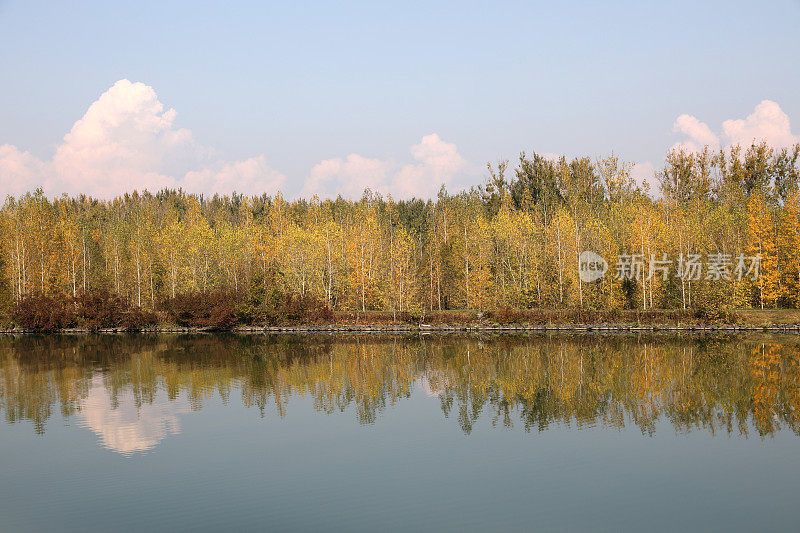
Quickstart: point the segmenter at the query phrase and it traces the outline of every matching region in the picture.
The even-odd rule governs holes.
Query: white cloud
[[[743,119],[732,119],[722,122],[722,136],[716,135],[706,123],[699,121],[696,117],[686,114],[680,115],[674,124],[673,131],[683,134],[686,139],[673,145],[673,148],[682,148],[688,151],[698,151],[707,145],[715,150],[721,146],[727,148],[736,145],[748,146],[753,142],[760,142],[765,141],[774,148],[788,147],[800,142],[800,136],[792,134],[788,115],[785,114],[777,103],[769,100],[764,100],[755,107],[754,112]]]
[[[31,188],[30,183],[34,181],[41,181],[45,174],[45,165],[34,156],[27,152],[23,152],[14,146],[7,144],[0,146],[0,194],[20,195]]]
[[[726,144],[730,146],[738,144],[745,146],[750,144],[754,141],[758,142],[765,141],[771,146],[779,148],[792,146],[800,141],[800,136],[792,134],[788,115],[784,113],[777,103],[769,100],[764,100],[756,106],[754,112],[744,119],[732,120],[726,120],[722,125],[723,135],[726,140]]]
[[[225,160],[212,150],[197,143],[190,130],[176,126],[176,111],[164,107],[152,87],[124,79],[117,82],[97,99],[64,137],[51,158],[43,160],[13,145],[0,145],[0,194],[18,195],[42,186],[48,194],[83,193],[106,198],[136,189],[153,191],[166,187],[180,187],[192,192],[228,194],[234,191],[250,195],[278,192],[286,182],[286,177],[269,166],[263,154],[237,161]],[[334,197],[339,194],[358,199],[366,188],[398,198],[435,196],[442,184],[452,186],[456,180],[474,174],[455,144],[446,142],[432,132],[410,148],[411,163],[399,163],[392,159],[369,158],[356,154],[321,161],[311,169],[300,194],[304,196]],[[695,116],[683,114],[676,119],[672,130],[684,137],[672,147],[696,152],[706,146],[716,149],[763,140],[775,148],[790,146],[800,141],[800,136],[792,133],[789,118],[774,101],[764,100],[746,118],[723,121],[719,134]],[[651,192],[658,190],[653,164],[644,162],[633,166],[632,175],[639,184],[649,184]],[[547,158],[557,159],[556,154],[544,154]]]
[[[324,160],[313,167],[307,179],[301,192],[301,197],[310,197],[315,194],[321,197],[334,197],[340,194],[345,197],[360,198],[366,188],[382,193],[390,192],[388,187],[390,164],[379,159],[372,159],[363,157],[357,154],[349,154],[345,160],[338,158]]]
[[[124,79],[117,82],[97,99],[64,137],[50,160],[42,160],[12,145],[0,145],[0,194],[18,195],[41,186],[50,195],[87,193],[96,197],[109,198],[135,189],[155,191],[167,187],[181,187],[190,192],[229,194],[234,191],[250,195],[278,192],[286,181],[285,176],[270,167],[263,155],[239,161],[223,160],[211,149],[197,143],[190,130],[176,126],[176,110],[165,108],[152,87]],[[467,165],[454,144],[444,142],[436,133],[426,136],[410,149],[414,162],[400,167],[391,160],[372,159],[355,154],[323,161],[313,167],[303,187],[301,195],[360,197],[365,188],[399,197],[434,196],[442,184],[447,184]]]
[[[682,148],[687,151],[695,152],[700,150],[707,145],[712,148],[717,148],[719,145],[719,140],[706,123],[702,122],[695,117],[687,114],[683,114],[678,117],[673,126],[673,131],[680,133],[688,137],[688,140],[674,144],[673,148]]]
[[[396,198],[409,198],[414,196],[425,198],[435,196],[442,184],[448,185],[456,175],[467,167],[466,161],[459,153],[456,145],[442,140],[437,134],[433,133],[422,138],[420,143],[411,147],[410,152],[416,162],[398,167],[391,161],[366,158],[356,154],[351,154],[344,160],[338,158],[325,160],[314,166],[300,194],[307,197],[315,194],[321,197],[332,197],[340,194],[347,197],[356,198],[360,197],[365,188],[385,194],[391,194]]]
[[[230,192],[234,190],[251,194],[274,193],[283,185],[285,178],[267,165],[263,155],[242,161],[225,161],[215,156],[213,151],[198,144],[188,129],[175,127],[176,112],[172,109],[165,109],[152,87],[124,79],[117,82],[97,99],[64,137],[51,161],[41,161],[9,144],[0,148],[0,193],[17,194],[42,186],[48,194],[84,193],[107,198],[135,189],[152,191],[167,187],[181,187],[193,192]]]
[[[649,162],[634,163],[631,168],[631,177],[640,187],[645,188],[646,184],[651,195],[658,195],[660,190],[660,185],[656,176],[656,170],[653,164]]]
[[[213,194],[228,195],[235,191],[242,194],[259,196],[265,192],[272,193],[280,190],[285,180],[285,176],[269,167],[263,155],[245,160],[224,164],[217,170],[208,168],[198,171],[191,171],[186,174],[183,187],[191,191],[200,191]]]
[[[401,198],[434,196],[443,184],[447,185],[458,172],[465,168],[466,162],[458,152],[456,145],[442,141],[438,135],[434,133],[423,137],[420,143],[412,147],[411,152],[417,163],[404,166],[393,180],[392,186],[394,195]]]

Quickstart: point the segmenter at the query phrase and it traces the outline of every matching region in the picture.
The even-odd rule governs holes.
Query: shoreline
[[[780,333],[800,335],[800,324],[783,324],[761,325],[746,324],[692,325],[582,324],[557,324],[537,325],[525,324],[465,325],[400,325],[340,325],[239,326],[224,330],[195,327],[165,326],[135,330],[128,330],[124,328],[103,328],[95,330],[84,328],[71,328],[48,331],[27,330],[22,328],[0,329],[0,335],[79,335],[102,334],[107,335],[130,334],[210,334],[225,333],[248,334],[272,334],[367,333],[381,334],[388,333],[543,333],[604,333],[661,332],[698,333],[710,332],[731,334],[753,332]]]

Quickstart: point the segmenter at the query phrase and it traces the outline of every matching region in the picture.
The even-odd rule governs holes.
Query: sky
[[[799,0],[767,2],[584,2],[562,3],[508,2],[251,2],[224,3],[169,1],[129,3],[0,1],[0,194],[18,195],[41,186],[48,195],[85,193],[105,198],[136,189],[172,187],[203,193],[283,194],[286,198],[341,195],[358,198],[365,187],[399,198],[435,196],[443,183],[451,192],[485,182],[487,163],[507,158],[513,164],[522,151],[554,155],[602,157],[612,154],[632,163],[636,179],[654,184],[653,174],[673,145],[695,150],[704,144],[721,147],[763,139],[778,148],[800,141]]]

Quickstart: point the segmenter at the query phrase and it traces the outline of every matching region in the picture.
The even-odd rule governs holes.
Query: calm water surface
[[[606,530],[798,530],[800,526],[800,339],[791,336],[706,338],[566,336],[502,337],[311,337],[229,336],[42,337],[0,338],[0,531],[255,530]]]

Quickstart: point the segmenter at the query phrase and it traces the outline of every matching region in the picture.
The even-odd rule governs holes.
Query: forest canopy
[[[800,198],[798,194],[800,145],[779,151],[761,143],[724,152],[672,150],[657,174],[660,190],[651,192],[631,179],[630,166],[613,156],[595,161],[588,157],[551,159],[536,153],[522,153],[512,171],[506,162],[489,164],[486,184],[452,195],[443,188],[436,199],[395,201],[367,190],[359,200],[310,198],[287,201],[281,196],[202,196],[175,190],[134,192],[108,201],[82,196],[49,198],[40,190],[6,200],[0,213],[0,314],[8,315],[13,304],[31,294],[76,296],[102,290],[122,297],[141,308],[159,312],[161,303],[182,294],[230,293],[263,299],[277,292],[322,302],[334,311],[429,311],[450,309],[551,308],[620,309],[694,308],[718,301],[734,307],[797,307],[800,302]],[[650,274],[653,258],[675,260],[692,256],[741,256],[760,257],[760,277],[724,275],[716,279],[705,272],[694,278]],[[617,257],[634,255],[642,260],[641,275],[621,278],[610,272],[594,283],[582,283],[579,274],[579,254],[588,249],[614,263]]]

